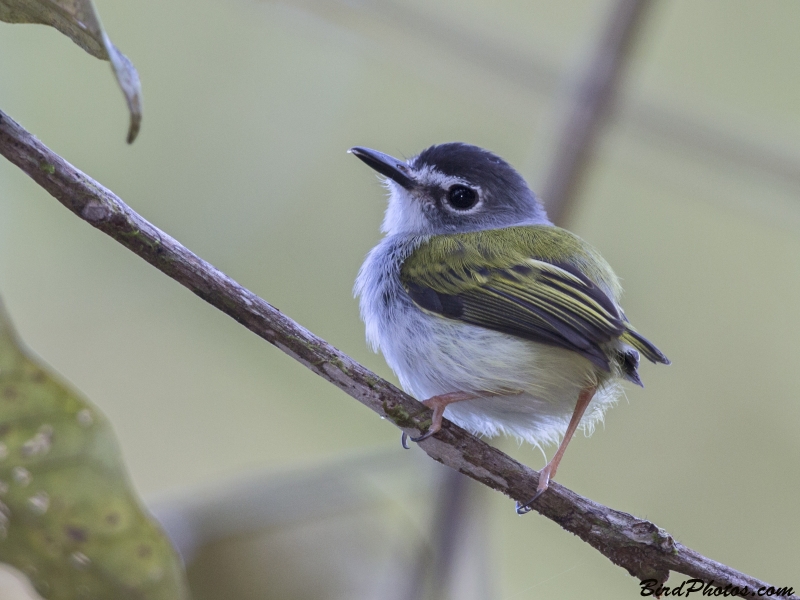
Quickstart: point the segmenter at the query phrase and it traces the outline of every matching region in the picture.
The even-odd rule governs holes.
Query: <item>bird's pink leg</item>
[[[565,434],[554,456],[540,472],[536,495],[523,505],[517,505],[517,514],[523,514],[529,511],[531,506],[548,488],[550,479],[555,477],[558,466],[587,408],[597,389],[596,385],[580,391],[577,403]]]
[[[420,442],[432,436],[441,429],[444,410],[449,404],[478,397],[478,396],[472,393],[464,392],[452,392],[427,398],[422,403],[433,410],[433,415],[431,424],[427,431],[419,436],[409,438],[414,442]],[[406,442],[408,437],[405,431],[402,435],[401,442],[404,448],[408,449]]]

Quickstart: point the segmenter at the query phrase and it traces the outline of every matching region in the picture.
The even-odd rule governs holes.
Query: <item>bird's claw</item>
[[[523,504],[517,502],[516,507],[516,515],[522,515],[526,514],[532,510],[532,506],[535,501],[545,492],[547,488],[536,491],[536,493],[530,500]]]
[[[410,441],[417,443],[427,439],[436,433],[437,432],[431,429],[422,434],[416,437],[409,436],[404,431],[401,436],[401,444],[404,449],[410,449],[410,448],[407,442],[410,438]]]

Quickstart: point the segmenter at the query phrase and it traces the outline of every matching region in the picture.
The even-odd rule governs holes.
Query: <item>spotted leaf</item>
[[[180,560],[161,529],[147,514],[132,489],[111,426],[98,410],[22,349],[0,304],[0,560],[12,565],[27,575],[39,593],[49,600],[172,600],[189,598]]]

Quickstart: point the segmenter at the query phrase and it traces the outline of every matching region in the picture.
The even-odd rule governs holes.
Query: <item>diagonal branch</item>
[[[429,424],[431,416],[429,409],[348,357],[215,268],[140,216],[113,193],[54,153],[0,110],[0,152],[81,219],[107,234],[170,277],[374,411],[410,433],[415,433]],[[674,571],[724,587],[728,585],[758,590],[766,583],[707,558],[675,541],[672,536],[652,523],[596,503],[552,481],[548,492],[534,505],[534,509],[585,541],[638,579],[655,579],[662,583]],[[538,473],[446,421],[442,431],[420,445],[434,459],[518,501],[527,501],[537,489]]]

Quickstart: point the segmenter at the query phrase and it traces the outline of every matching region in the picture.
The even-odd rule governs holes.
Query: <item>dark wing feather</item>
[[[422,272],[418,263],[413,269],[403,269],[402,278],[405,288],[414,302],[424,309],[447,317],[541,343],[562,347],[579,353],[604,370],[610,370],[609,357],[603,347],[608,342],[621,336],[626,329],[617,306],[601,289],[573,266],[566,264],[554,264],[531,258],[486,266],[485,262],[464,262],[470,253],[462,253],[457,267],[433,267]]]
[[[609,370],[612,360],[621,366],[624,376],[637,383],[638,355],[609,347],[608,342],[619,339],[655,362],[670,362],[659,350],[631,327],[612,295],[619,292],[618,284],[612,270],[597,252],[571,233],[551,226],[523,226],[496,230],[434,236],[425,241],[406,259],[401,268],[401,281],[412,300],[423,309],[446,317],[541,343],[562,347],[580,354],[602,369]]]

